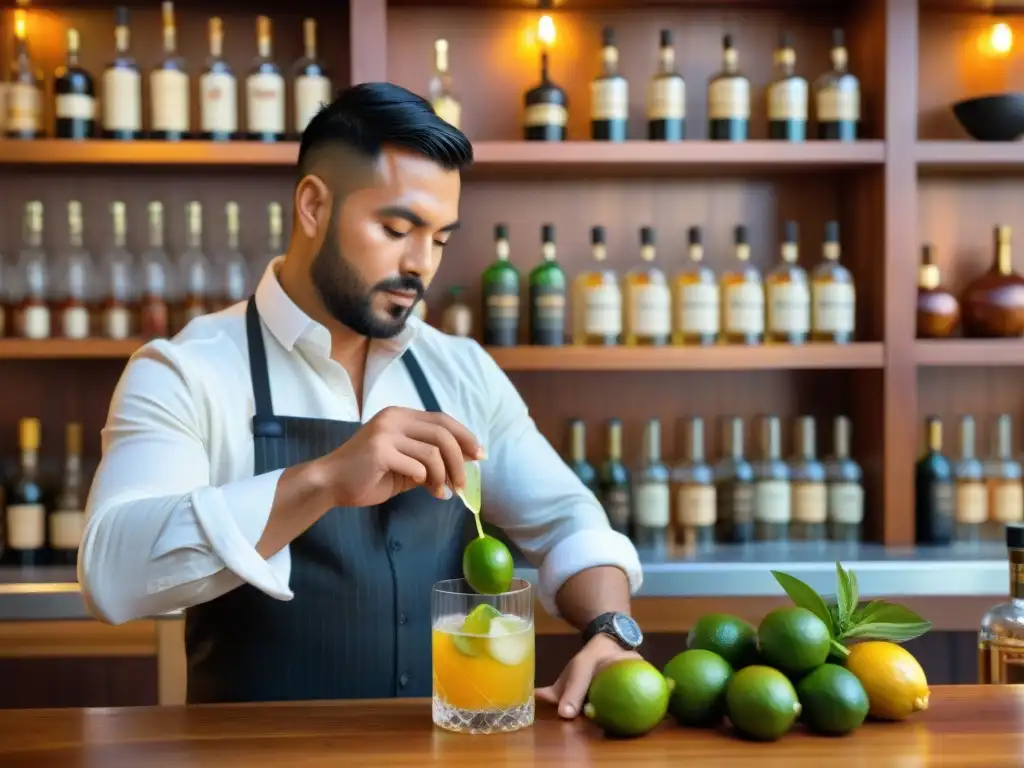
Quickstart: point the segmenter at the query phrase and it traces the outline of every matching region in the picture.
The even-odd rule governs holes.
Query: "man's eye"
[[[447,245],[447,241],[439,241],[435,240],[434,243],[435,246],[441,248],[445,247]]]
[[[384,230],[389,237],[396,239],[400,239],[405,237],[408,233],[401,232],[387,225],[382,225]]]

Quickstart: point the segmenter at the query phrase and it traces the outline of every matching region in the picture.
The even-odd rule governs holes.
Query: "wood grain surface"
[[[668,721],[653,733],[636,740],[608,740],[586,721],[560,722],[549,707],[541,707],[534,727],[512,734],[477,736],[446,733],[432,726],[429,702],[418,699],[337,703],[0,711],[0,764],[7,768],[40,768],[82,766],[168,768],[221,767],[228,759],[247,768],[341,766],[496,766],[647,766],[722,765],[731,768],[815,767],[844,768],[855,766],[914,768],[929,766],[1019,766],[1024,764],[1024,687],[933,687],[931,709],[902,724],[870,724],[842,739],[817,737],[797,730],[774,744],[746,743],[726,733],[683,729]]]

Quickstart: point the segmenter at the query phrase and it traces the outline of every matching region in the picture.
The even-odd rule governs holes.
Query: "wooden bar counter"
[[[7,768],[223,768],[229,761],[246,768],[292,768],[439,765],[472,768],[490,768],[497,765],[569,768],[576,766],[700,766],[809,768],[963,766],[1010,768],[1024,765],[1024,686],[934,686],[929,710],[902,724],[868,724],[844,739],[808,735],[798,729],[775,744],[746,743],[726,733],[683,729],[667,721],[655,732],[634,740],[608,740],[588,721],[560,722],[550,706],[540,706],[535,726],[516,733],[480,736],[447,733],[432,726],[429,700],[404,700],[285,704],[0,711],[0,766]]]

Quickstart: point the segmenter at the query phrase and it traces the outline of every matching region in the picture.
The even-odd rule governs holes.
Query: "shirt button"
[[[400,625],[405,625],[407,622],[407,617],[404,613],[400,613],[398,617],[398,621]]]
[[[402,550],[402,545],[400,541],[396,540],[392,540],[390,545],[393,552],[398,552]]]
[[[407,673],[403,672],[399,678],[399,685],[404,688],[408,685],[410,677]]]

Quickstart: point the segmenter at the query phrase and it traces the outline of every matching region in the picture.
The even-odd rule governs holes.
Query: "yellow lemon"
[[[846,666],[860,681],[868,696],[870,716],[882,720],[904,720],[914,713],[928,709],[930,692],[924,671],[914,656],[900,645],[884,641],[869,641],[853,645],[846,660]]]

